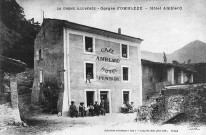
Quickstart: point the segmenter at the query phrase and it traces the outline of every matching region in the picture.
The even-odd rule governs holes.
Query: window
[[[126,102],[131,103],[131,98],[132,94],[130,89],[122,89],[122,102],[128,103]]]
[[[94,46],[93,39],[94,38],[90,37],[85,36],[85,52],[94,53]]]
[[[123,79],[124,81],[128,81],[128,67],[123,67]]]
[[[128,58],[128,45],[122,44],[121,49],[122,53],[121,51],[122,58]]]
[[[95,71],[95,63],[93,62],[84,62],[85,64],[85,68],[84,72],[85,70],[84,77],[85,80],[88,84],[88,82],[91,83],[90,81],[93,80],[91,81],[95,80],[95,74],[96,76]]]
[[[129,67],[124,67],[126,66],[122,67],[122,81],[129,81]]]
[[[39,55],[40,53],[39,57],[40,55],[40,60],[44,59],[43,58],[43,49],[39,49]]]
[[[43,59],[43,49],[38,49],[36,52],[36,60],[39,61]]]
[[[93,69],[94,67],[92,63],[86,63],[86,76],[88,76],[89,74],[90,78],[90,79],[94,79],[93,73]]]

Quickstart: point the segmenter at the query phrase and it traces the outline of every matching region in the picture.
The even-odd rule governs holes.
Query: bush
[[[31,93],[32,89],[33,82],[34,78],[34,70],[32,69],[27,68],[26,71],[21,73],[17,74],[17,80],[18,94],[22,94]]]
[[[48,81],[44,83],[42,87],[43,92],[46,102],[46,107],[48,107],[49,111],[53,110],[57,110],[57,104],[59,95],[60,89],[58,85],[57,81]]]

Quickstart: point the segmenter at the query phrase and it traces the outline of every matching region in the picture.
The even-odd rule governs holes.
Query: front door
[[[106,113],[109,113],[109,100],[108,91],[100,91],[100,94],[101,100],[104,100],[104,106]]]

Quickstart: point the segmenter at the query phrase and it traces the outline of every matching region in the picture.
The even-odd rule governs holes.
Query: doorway
[[[100,91],[100,95],[101,99],[100,101],[102,101],[103,99],[104,103],[104,108],[107,114],[108,112],[109,114],[110,110],[109,107],[110,109],[109,104],[110,104],[109,101],[109,96],[108,91]]]
[[[94,104],[94,91],[87,91],[86,94],[87,105],[88,107],[91,103]]]

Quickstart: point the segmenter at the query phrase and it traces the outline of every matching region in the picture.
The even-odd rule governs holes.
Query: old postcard
[[[205,135],[206,113],[206,25],[205,11],[206,5],[205,0],[103,0],[16,0],[1,0],[0,5],[0,26],[1,31],[0,40],[1,45],[0,64],[0,89],[0,134],[24,134],[63,135],[70,134],[74,135],[81,134],[108,134],[138,134],[143,135],[158,134]]]

